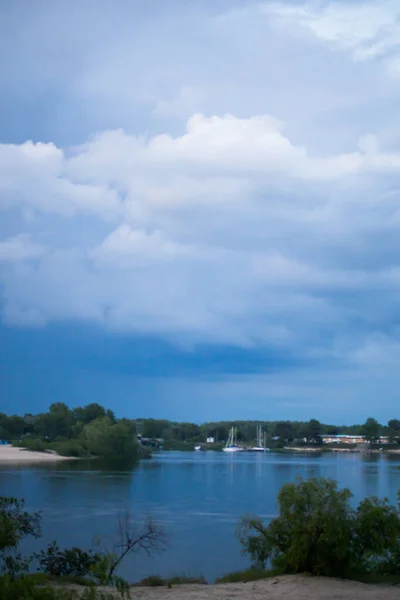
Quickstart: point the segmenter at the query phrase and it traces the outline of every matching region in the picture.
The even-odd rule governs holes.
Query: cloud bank
[[[0,264],[1,319],[7,326],[29,328],[64,323],[88,323],[117,334],[158,336],[189,350],[204,344],[248,349],[267,348],[289,355],[354,369],[391,368],[399,346],[400,125],[397,106],[400,100],[400,9],[397,2],[237,2],[163,3],[158,12],[121,0],[119,12],[106,3],[99,14],[94,3],[64,5],[40,3],[34,12],[25,3],[8,12],[0,47],[11,59],[1,67],[5,109],[0,119]],[[12,43],[15,32],[23,33],[27,47]],[[37,57],[45,58],[38,71]]]

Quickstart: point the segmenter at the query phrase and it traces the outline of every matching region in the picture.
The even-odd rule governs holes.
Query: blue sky
[[[375,416],[384,422],[399,415],[400,307],[400,110],[400,7],[397,1],[256,2],[240,0],[125,0],[95,1],[0,2],[0,70],[0,410],[19,413],[45,410],[53,400],[75,405],[97,401],[123,415],[202,421],[214,419],[309,419],[347,423]]]

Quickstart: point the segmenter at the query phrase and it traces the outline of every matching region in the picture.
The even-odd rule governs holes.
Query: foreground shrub
[[[36,513],[30,514],[24,510],[24,501],[11,497],[0,497],[0,574],[5,573],[12,576],[27,569],[29,561],[23,558],[18,549],[20,544],[25,538],[30,536],[36,538],[40,537],[41,532],[40,525],[40,514]]]
[[[89,574],[91,570],[100,560],[100,555],[91,551],[84,551],[75,547],[69,549],[61,550],[55,541],[35,556],[39,565],[39,570],[49,575],[59,577],[71,576],[84,577]]]
[[[317,575],[347,577],[356,572],[395,572],[399,567],[398,561],[400,537],[400,512],[386,500],[371,498],[364,500],[355,511],[350,504],[352,493],[347,489],[339,490],[335,481],[322,479],[313,479],[284,485],[279,492],[278,500],[280,512],[279,516],[266,525],[258,518],[242,518],[238,533],[244,552],[250,555],[253,566],[257,569],[263,569],[268,564],[278,573],[299,573],[306,572]]]
[[[14,579],[8,575],[0,576],[0,596],[1,600],[116,600],[115,594],[98,590],[94,586],[80,591],[59,587],[54,587],[42,585],[38,585],[32,577],[24,576]],[[128,593],[122,592],[120,598],[129,598]]]

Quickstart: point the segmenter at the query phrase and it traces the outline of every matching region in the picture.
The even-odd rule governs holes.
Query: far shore
[[[331,447],[327,448],[322,446],[312,447],[307,446],[291,447],[288,446],[283,449],[286,451],[301,452],[325,452],[323,453],[330,452],[357,453],[376,453],[383,454],[381,453],[394,454],[400,454],[400,449],[385,449],[383,446],[382,450],[376,448],[372,449],[361,450],[353,447],[351,448],[345,448],[341,447],[337,448]]]
[[[17,447],[10,445],[0,445],[0,464],[9,463],[20,463],[43,462],[52,462],[70,460],[76,460],[76,457],[67,457],[51,452],[39,452]]]

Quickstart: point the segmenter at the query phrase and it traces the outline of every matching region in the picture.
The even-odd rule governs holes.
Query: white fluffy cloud
[[[315,156],[285,136],[283,124],[268,115],[244,118],[195,115],[189,119],[184,135],[131,136],[121,130],[102,133],[67,153],[51,144],[3,145],[0,178],[4,211],[33,209],[36,215],[31,226],[37,234],[41,227],[49,229],[46,239],[49,248],[43,256],[39,240],[20,235],[0,244],[0,256],[20,261],[17,266],[4,270],[5,302],[3,317],[10,322],[36,325],[63,319],[88,319],[119,330],[159,333],[191,341],[231,342],[242,345],[272,343],[280,345],[301,344],[308,338],[313,353],[326,329],[344,328],[356,315],[367,324],[371,319],[370,307],[353,307],[350,294],[365,294],[370,286],[398,294],[399,278],[384,258],[375,265],[361,265],[356,245],[370,244],[373,235],[383,235],[389,225],[397,236],[396,205],[391,195],[385,201],[381,188],[388,174],[397,181],[400,174],[400,155],[381,151],[376,139],[370,136],[354,144],[354,149],[338,155]],[[90,240],[78,234],[83,218],[94,230]]]

